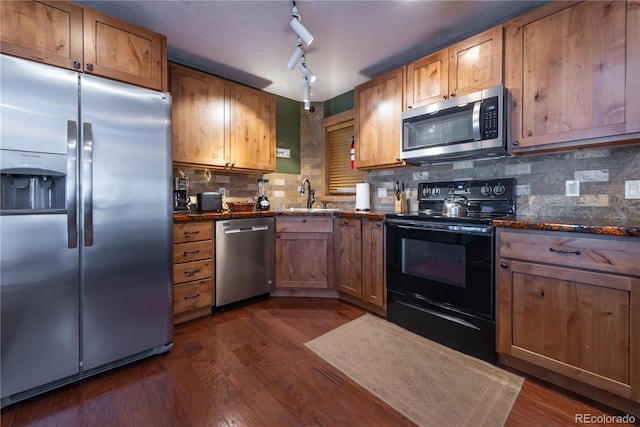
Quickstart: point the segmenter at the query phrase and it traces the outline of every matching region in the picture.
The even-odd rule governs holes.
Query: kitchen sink
[[[281,209],[278,211],[285,212],[292,212],[307,213],[336,212],[340,212],[341,210],[342,209],[334,208],[298,208],[290,207],[292,208],[287,208]]]

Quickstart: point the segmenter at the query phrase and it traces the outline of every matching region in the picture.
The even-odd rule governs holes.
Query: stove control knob
[[[433,188],[432,193],[435,197],[436,196],[440,194],[440,188],[436,186],[436,187]]]
[[[481,188],[481,194],[486,196],[486,195],[490,194],[492,190],[491,186],[487,183],[485,183]]]
[[[422,190],[422,194],[424,197],[428,197],[429,196],[431,191],[430,190],[428,187],[424,187]]]
[[[493,188],[493,192],[497,195],[502,195],[506,190],[504,185],[500,183],[499,183]]]

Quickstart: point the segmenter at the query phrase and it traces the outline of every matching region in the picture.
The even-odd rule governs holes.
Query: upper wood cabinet
[[[275,99],[273,95],[240,85],[232,85],[232,124],[230,136],[231,140],[231,150],[232,168],[265,171],[275,171],[276,129],[276,112]]]
[[[230,153],[229,123],[230,113],[229,82],[201,72],[177,65],[171,63],[171,90],[173,98],[172,115],[172,154],[174,163],[225,167],[229,165]]]
[[[222,168],[239,172],[245,171],[271,172],[275,170],[275,97],[270,94],[243,86],[182,66],[171,64],[171,90],[173,97],[172,150],[174,163],[201,167]]]
[[[451,97],[460,96],[498,85],[503,84],[503,28],[500,26],[464,40],[450,47],[415,61],[406,66],[406,86],[405,109],[409,109],[445,100]]]
[[[354,92],[355,115],[356,167],[360,169],[373,169],[403,165],[399,160],[400,138],[400,116],[403,104],[403,69],[401,68],[380,76],[355,87]]]
[[[574,4],[563,2],[554,2],[513,20],[506,26],[506,84],[511,95],[511,134],[509,143],[511,152],[545,151],[591,147],[620,141],[622,135],[640,131],[640,29],[640,1],[591,1]]]
[[[61,67],[84,72],[157,90],[168,91],[166,44],[166,37],[162,35],[84,7],[69,2],[25,1],[2,1],[0,5],[1,10],[0,50],[5,53]]]

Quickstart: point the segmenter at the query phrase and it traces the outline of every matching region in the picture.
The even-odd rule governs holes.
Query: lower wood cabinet
[[[336,275],[336,289],[339,293],[340,298],[356,304],[381,315],[386,315],[386,290],[384,274],[384,230],[383,221],[377,220],[346,218],[335,218],[336,249],[335,253]]]
[[[175,223],[173,229],[173,307],[175,324],[210,314],[214,299],[214,270],[213,261],[214,247],[211,221]]]
[[[640,239],[589,235],[570,233],[497,229],[497,350],[503,362],[627,412],[634,409],[640,413],[640,301]]]
[[[276,296],[335,296],[334,283],[333,256],[333,217],[288,216],[284,217],[277,216],[275,225],[276,237],[276,277],[275,290],[270,293]]]

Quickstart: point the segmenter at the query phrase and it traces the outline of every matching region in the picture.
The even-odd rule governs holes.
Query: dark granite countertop
[[[214,220],[235,219],[261,217],[273,217],[275,212],[267,211],[231,212],[227,211],[225,212],[184,212],[174,213],[173,218],[174,222],[195,221]]]
[[[555,217],[510,216],[493,220],[493,225],[497,227],[532,230],[540,230],[570,232],[616,236],[625,236],[640,237],[640,220],[617,220],[585,218]]]
[[[363,212],[345,211],[333,209],[321,210],[323,209],[316,209],[308,211],[304,210],[292,210],[284,209],[273,211],[228,212],[184,212],[174,213],[173,218],[173,222],[214,220],[245,218],[279,216],[335,216],[353,218],[364,218],[374,220],[384,220],[386,213],[378,212]]]

